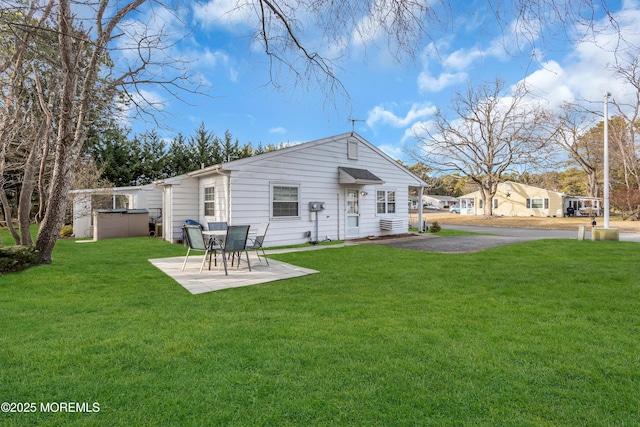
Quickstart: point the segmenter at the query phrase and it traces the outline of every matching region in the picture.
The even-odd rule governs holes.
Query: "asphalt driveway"
[[[431,252],[452,253],[468,253],[505,245],[533,240],[554,238],[561,239],[578,239],[578,231],[543,229],[461,226],[447,225],[446,228],[483,234],[475,235],[451,236],[440,236],[427,233],[402,238],[374,241],[378,244],[400,248]],[[630,241],[640,243],[640,234],[632,233],[620,233],[620,241]],[[591,234],[589,230],[585,234],[585,239],[591,239]]]

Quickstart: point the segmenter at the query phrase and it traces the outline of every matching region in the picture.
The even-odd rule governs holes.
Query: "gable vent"
[[[348,152],[348,159],[358,160],[358,141],[352,138],[347,140]]]

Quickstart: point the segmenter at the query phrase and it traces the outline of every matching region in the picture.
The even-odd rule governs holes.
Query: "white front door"
[[[359,193],[357,189],[346,189],[346,237],[349,238],[359,237],[360,235],[359,225],[360,221],[359,206]]]

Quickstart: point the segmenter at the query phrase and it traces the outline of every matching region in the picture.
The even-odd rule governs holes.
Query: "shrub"
[[[430,232],[433,233],[437,233],[441,231],[441,227],[438,223],[437,221],[434,221],[429,229]]]
[[[22,270],[37,264],[39,260],[38,253],[34,247],[20,246],[13,246],[9,247],[4,247],[0,248],[0,274]]]
[[[69,237],[73,235],[73,227],[70,225],[66,225],[62,227],[60,231],[60,236],[65,237]]]

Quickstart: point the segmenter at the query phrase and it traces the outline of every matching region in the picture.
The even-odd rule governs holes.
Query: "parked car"
[[[429,210],[440,210],[439,206],[431,205],[424,205],[423,208]]]
[[[450,213],[459,214],[460,214],[460,208],[458,207],[451,207],[449,210]]]

